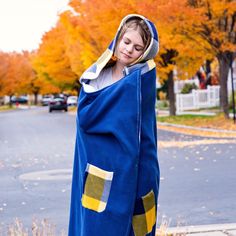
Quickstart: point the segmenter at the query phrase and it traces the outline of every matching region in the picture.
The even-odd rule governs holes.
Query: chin
[[[119,63],[123,65],[123,66],[127,66],[133,62],[126,60],[118,59]]]
[[[122,64],[126,66],[127,66],[132,63],[131,62],[131,61],[123,61]]]
[[[132,59],[125,59],[121,60],[122,64],[126,65],[126,66],[130,64],[135,60]]]
[[[133,59],[131,58],[127,58],[121,54],[120,53],[119,59],[120,63],[124,65],[125,66],[126,66],[132,63],[133,61]]]

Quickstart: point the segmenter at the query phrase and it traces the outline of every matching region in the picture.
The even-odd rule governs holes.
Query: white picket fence
[[[183,88],[186,84],[195,84],[198,88],[199,86],[199,82],[198,78],[193,78],[195,79],[187,80],[175,80],[174,83],[174,93],[176,94],[180,93]]]
[[[212,107],[219,106],[220,98],[220,86],[208,86],[207,89],[201,90],[192,90],[192,93],[188,94],[176,94],[176,108],[177,112],[179,111],[192,110],[202,108],[207,108]]]

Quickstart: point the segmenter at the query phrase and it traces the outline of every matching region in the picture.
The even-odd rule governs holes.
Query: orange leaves
[[[209,1],[203,0],[204,5],[200,8],[202,13],[206,16],[206,20],[198,22],[201,23],[201,27],[194,32],[201,34],[203,40],[207,41],[214,50],[215,55],[228,49],[229,52],[232,48],[234,52],[236,49],[236,27],[235,16],[236,9],[236,5],[235,1],[221,0],[223,1],[215,0]],[[233,39],[230,37],[233,36]]]
[[[161,77],[167,75],[174,66],[179,70],[179,75],[187,73],[190,78],[198,69],[205,60],[213,58],[215,54],[206,35],[204,35],[206,28],[203,29],[203,25],[207,23],[207,28],[210,32],[210,35],[213,42],[217,40],[225,43],[220,47],[225,48],[233,48],[229,44],[224,41],[225,37],[225,33],[219,32],[215,20],[207,21],[209,17],[209,10],[214,20],[222,14],[226,8],[229,13],[235,4],[234,1],[223,1],[215,0],[209,1],[203,0],[199,1],[195,0],[191,1],[187,0],[182,1],[174,0],[146,0],[134,1],[136,0],[116,1],[107,0],[101,1],[94,0],[80,1],[73,0],[69,2],[73,10],[64,14],[61,19],[69,35],[69,48],[67,51],[73,69],[78,76],[92,63],[101,55],[114,36],[120,21],[125,14],[136,13],[145,15],[157,25],[160,38],[160,52],[156,60],[158,64],[158,72]],[[169,57],[169,62],[163,60],[163,56],[167,56],[170,50],[176,51],[176,55]]]
[[[5,95],[6,77],[8,70],[9,61],[9,57],[7,53],[0,52],[0,96],[1,96]]]
[[[142,14],[147,17],[156,24],[159,33],[160,41],[160,50],[159,54],[155,59],[158,65],[158,75],[161,80],[165,80],[168,73],[174,69],[177,69],[179,78],[186,79],[186,73],[190,78],[205,60],[214,58],[219,51],[236,51],[236,22],[235,18],[236,6],[236,1],[222,0],[139,0],[105,0],[101,1],[95,0],[71,0],[69,4],[71,8],[60,15],[59,21],[56,27],[52,29],[43,36],[41,44],[38,51],[34,53],[34,57],[23,55],[6,55],[0,54],[0,94],[3,89],[3,77],[5,83],[7,80],[9,85],[4,87],[7,93],[17,91],[21,87],[27,87],[25,81],[30,81],[34,88],[39,88],[52,91],[72,88],[85,69],[95,61],[107,47],[115,35],[121,19],[126,15],[132,13]],[[18,84],[19,74],[22,79],[19,86],[15,86]],[[19,72],[20,67],[26,68]],[[21,63],[17,62],[19,59]]]
[[[30,83],[30,81],[34,78],[35,74],[33,72],[31,64],[29,60],[30,54],[27,52],[18,53],[12,52],[14,53],[0,53],[0,58],[1,62],[0,73],[1,84],[0,91],[1,95],[12,95],[16,93],[23,94],[21,93],[26,93],[29,87]]]
[[[159,5],[158,14],[160,20],[157,24],[159,30],[161,46],[160,54],[166,54],[169,49],[178,51],[178,56],[171,59],[170,63],[174,63],[177,67],[179,71],[186,71],[190,78],[205,60],[214,58],[219,52],[228,50],[232,51],[236,51],[236,22],[232,20],[232,13],[236,13],[236,5],[235,1],[230,1],[222,0],[224,1],[214,0],[210,1],[204,0],[199,1],[195,0],[190,1],[165,0]],[[223,25],[226,29],[224,30],[219,29],[219,24]],[[167,68],[163,69],[161,66],[161,71],[166,72]],[[229,29],[234,31],[234,33],[229,33]],[[233,27],[233,23],[235,24],[235,28]],[[234,44],[232,43],[234,38]]]
[[[71,66],[69,58],[66,53],[67,49],[66,32],[63,25],[59,24],[49,32],[45,34],[42,40],[42,43],[33,61],[33,67],[37,72],[39,77],[43,78],[48,81],[53,85],[57,87],[62,91],[69,87],[73,84],[77,77],[75,73],[71,70]]]

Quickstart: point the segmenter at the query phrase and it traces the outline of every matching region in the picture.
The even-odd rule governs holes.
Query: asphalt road
[[[51,223],[56,225],[57,233],[63,229],[67,232],[69,213],[71,178],[71,172],[73,164],[73,157],[75,137],[75,116],[64,112],[57,112],[49,113],[46,107],[25,110],[17,110],[0,113],[0,228],[5,229],[17,217],[23,222],[24,226],[30,228],[34,218],[39,222],[45,218]],[[163,144],[158,151],[161,174],[158,217],[160,223],[165,220],[171,226],[197,224],[231,223],[236,221],[236,177],[235,173],[236,163],[236,145],[234,139],[223,139],[203,138],[184,135],[158,130],[158,139]]]
[[[33,219],[37,220],[39,226],[42,219],[46,218],[50,224],[56,224],[57,230],[67,230],[69,210],[71,179],[66,172],[62,180],[41,180],[41,173],[33,180],[24,179],[19,178],[22,174],[40,171],[57,170],[65,169],[66,170],[72,170],[75,135],[75,117],[64,112],[57,112],[49,113],[46,107],[27,110],[19,110],[0,113],[0,174],[1,178],[0,185],[0,221],[3,229],[10,223],[14,223],[14,218],[18,217],[23,223],[25,227],[30,227]],[[55,178],[59,175],[55,173]]]

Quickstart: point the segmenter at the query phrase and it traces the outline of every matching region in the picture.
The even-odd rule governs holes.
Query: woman
[[[157,199],[159,188],[159,168],[157,158],[157,142],[155,109],[156,87],[156,73],[153,59],[159,49],[158,37],[154,24],[142,16],[133,14],[125,17],[122,21],[115,38],[107,49],[94,65],[85,71],[80,80],[82,87],[80,95],[77,116],[77,132],[72,187],[70,220],[69,229],[69,236],[108,236],[155,235]]]

